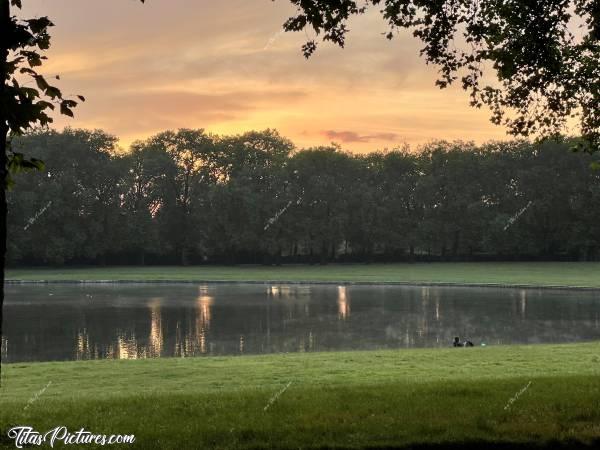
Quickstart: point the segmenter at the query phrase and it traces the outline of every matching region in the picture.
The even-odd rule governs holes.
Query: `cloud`
[[[141,3],[133,0],[76,1],[70,0],[27,0],[22,17],[49,15],[57,25],[52,31],[53,43],[43,70],[48,76],[61,74],[60,87],[66,95],[83,94],[88,100],[77,108],[75,120],[56,115],[56,126],[99,127],[119,136],[123,145],[165,129],[183,127],[204,128],[216,133],[238,133],[254,129],[276,128],[300,147],[322,145],[326,139],[343,143],[348,150],[360,152],[401,142],[422,143],[434,139],[470,138],[480,141],[504,135],[503,129],[489,124],[487,111],[468,108],[468,97],[459,89],[438,90],[434,85],[436,67],[427,67],[418,54],[421,44],[406,31],[389,41],[382,36],[388,27],[377,8],[350,22],[351,31],[343,50],[330,43],[321,44],[316,54],[307,61],[299,49],[308,37],[303,33],[280,33],[281,26],[296,10],[290,2],[183,0]]]
[[[239,120],[262,108],[268,108],[277,103],[292,104],[304,98],[304,92],[296,90],[283,91],[279,90],[264,90],[260,91],[232,91],[224,93],[198,93],[177,91],[155,92],[121,93],[97,99],[92,115],[88,112],[79,117],[93,121],[95,125],[113,132],[122,137],[136,134],[147,135],[163,129],[186,127],[205,127],[224,122]]]
[[[323,135],[332,140],[344,143],[366,143],[374,141],[394,141],[399,139],[398,135],[394,133],[389,133],[383,132],[364,135],[351,131],[343,131],[327,130],[322,132]]]

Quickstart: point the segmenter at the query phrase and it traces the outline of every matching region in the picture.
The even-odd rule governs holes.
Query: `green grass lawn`
[[[279,267],[251,266],[136,267],[75,268],[51,269],[13,269],[6,272],[7,279],[18,280],[131,280],[148,281],[152,280],[195,281],[286,281],[379,282],[487,284],[583,287],[600,287],[600,263],[544,262],[546,263],[443,263],[348,265],[335,264],[323,266],[283,266]]]
[[[0,426],[5,432],[10,425],[30,425],[42,432],[63,424],[73,432],[83,427],[98,434],[136,434],[136,448],[396,448],[416,444],[462,448],[492,448],[503,443],[552,447],[558,442],[578,448],[600,444],[600,343],[563,345],[507,346],[466,349],[423,349],[206,358],[18,364],[5,365],[0,393]],[[14,449],[12,442],[0,437],[1,445]]]

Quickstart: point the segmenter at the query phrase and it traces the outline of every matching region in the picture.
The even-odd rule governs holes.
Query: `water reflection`
[[[198,348],[200,353],[205,354],[207,353],[207,349],[206,332],[210,329],[211,315],[211,308],[214,302],[214,298],[207,295],[200,295],[197,300],[197,305],[199,314],[197,315],[196,326],[196,338],[198,342]]]
[[[8,340],[3,337],[5,336],[1,336],[0,339],[0,356],[3,360],[7,359],[8,351]]]
[[[89,359],[89,357],[92,353],[90,350],[88,333],[85,329],[78,331],[77,336],[77,347],[75,357],[76,360]]]
[[[285,297],[289,297],[294,294],[290,286],[280,285],[272,285],[267,288],[267,292],[269,296],[281,298]]]
[[[157,357],[161,356],[163,347],[163,333],[162,328],[161,313],[160,309],[161,305],[161,298],[154,298],[150,301],[149,305],[151,317],[151,325],[149,339],[148,354],[152,357]]]
[[[138,355],[138,346],[134,335],[128,338],[124,336],[118,336],[116,349],[114,352],[112,357],[116,359],[138,359],[139,356],[143,359],[146,355],[146,351],[142,351],[142,354]]]
[[[520,293],[520,312],[521,318],[525,318],[526,313],[527,299],[527,291],[521,288]]]
[[[338,315],[340,319],[344,320],[348,318],[350,314],[350,305],[347,293],[347,286],[338,286],[338,301],[337,299],[338,307]]]
[[[5,334],[0,347],[3,359],[10,362],[35,360],[132,359],[172,356],[185,357],[189,356],[386,348],[428,347],[448,346],[455,335],[490,344],[565,342],[600,339],[600,294],[592,292],[462,288],[274,285],[263,287],[259,285],[155,285],[93,286],[52,285],[48,286],[7,286]]]

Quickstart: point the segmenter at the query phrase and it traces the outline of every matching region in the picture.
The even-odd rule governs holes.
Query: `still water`
[[[9,362],[119,358],[124,359],[175,356],[230,355],[291,352],[420,347],[448,347],[455,335],[472,340],[475,344],[558,343],[600,339],[600,293],[587,291],[541,290],[478,288],[385,286],[266,285],[243,285],[132,284],[128,285],[39,285],[6,287],[5,331],[1,344],[3,360]]]

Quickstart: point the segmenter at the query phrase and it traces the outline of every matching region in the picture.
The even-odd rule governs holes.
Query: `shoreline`
[[[334,264],[323,266],[282,266],[274,267],[250,265],[242,266],[112,266],[88,268],[25,268],[7,269],[5,276],[7,285],[61,284],[70,285],[150,284],[190,284],[305,285],[388,286],[502,288],[525,289],[545,289],[583,291],[600,291],[600,263],[556,263],[473,263],[379,264],[368,265]]]
[[[418,287],[462,287],[520,289],[564,290],[587,291],[600,291],[600,287],[588,286],[554,285],[511,283],[478,283],[410,281],[359,281],[337,280],[222,280],[193,279],[187,280],[174,279],[154,280],[127,279],[107,280],[31,280],[5,279],[4,285],[37,285],[60,284],[99,284],[103,285],[116,284],[227,284],[274,285],[324,285],[365,286],[395,286]]]
[[[451,345],[439,347],[410,347],[359,349],[321,350],[306,352],[297,351],[264,353],[230,354],[212,354],[188,356],[182,359],[191,360],[233,363],[242,359],[248,359],[257,362],[267,362],[273,359],[278,359],[290,361],[309,359],[313,358],[319,360],[357,358],[365,357],[370,354],[378,358],[384,357],[399,358],[404,361],[402,357],[409,357],[414,355],[421,357],[430,354],[439,354],[450,355],[459,359],[464,356],[460,352],[464,351],[467,359],[477,359],[472,355],[467,354],[467,352],[500,352],[539,351],[543,352],[549,349],[559,350],[579,348],[596,347],[600,348],[600,339],[593,339],[574,342],[570,341],[560,342],[538,342],[507,344],[486,344],[485,346],[477,345],[467,350],[462,350],[455,348]],[[158,364],[162,362],[166,364],[175,363],[183,357],[171,355],[167,356],[132,358],[128,359],[110,358],[86,359],[42,360],[2,361],[2,367],[9,367],[45,365],[64,365],[125,364],[144,361],[151,364]]]

